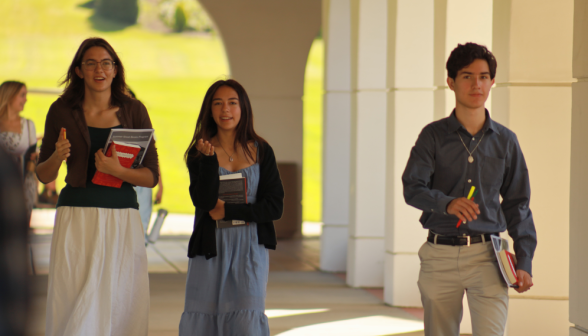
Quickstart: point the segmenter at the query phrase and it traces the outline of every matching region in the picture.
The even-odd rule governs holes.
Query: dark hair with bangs
[[[241,117],[236,129],[236,136],[233,146],[236,150],[236,145],[240,144],[246,155],[253,161],[257,161],[251,152],[248,145],[248,141],[255,141],[260,145],[267,142],[255,132],[253,125],[253,116],[251,104],[248,96],[243,86],[233,79],[219,80],[212,84],[206,93],[201,108],[196,124],[194,135],[185,153],[184,158],[186,162],[202,154],[195,148],[198,140],[203,139],[208,142],[217,134],[218,130],[217,125],[212,116],[212,105],[214,96],[217,90],[223,86],[227,86],[235,90],[238,95],[241,112]],[[260,160],[262,160],[262,154],[260,151]]]
[[[496,74],[497,62],[493,54],[484,46],[469,42],[464,45],[460,44],[452,51],[446,63],[446,67],[449,77],[455,80],[457,75],[458,71],[470,65],[477,59],[481,59],[487,61],[489,68],[491,79],[494,79]]]
[[[127,86],[125,82],[125,73],[123,64],[111,45],[105,39],[93,37],[83,41],[78,49],[66,74],[66,78],[59,84],[65,84],[65,88],[61,97],[72,107],[80,107],[84,99],[85,91],[85,84],[83,79],[76,74],[75,69],[81,67],[81,63],[86,52],[93,47],[102,47],[108,52],[114,62],[114,66],[117,70],[116,78],[114,76],[111,86],[111,97],[110,106],[120,106],[130,98],[127,94]]]

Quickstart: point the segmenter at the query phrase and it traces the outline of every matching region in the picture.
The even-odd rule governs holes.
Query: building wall
[[[585,259],[588,254],[588,246],[583,239],[588,236],[588,227],[586,223],[585,209],[586,191],[588,187],[588,180],[586,172],[588,171],[588,133],[586,129],[588,123],[588,2],[581,0],[576,0],[574,4],[573,49],[573,77],[578,81],[572,84],[572,117],[571,140],[570,209],[570,228],[569,232],[570,246],[569,252],[570,258],[569,287],[569,321],[574,325],[570,329],[569,336],[588,336],[588,290],[586,284],[588,284],[588,264]]]
[[[529,0],[494,0],[493,46],[498,63],[498,71],[493,95],[494,119],[516,132],[528,166],[532,190],[531,207],[539,240],[533,262],[533,275],[534,285],[531,290],[521,295],[511,289],[508,328],[509,334],[560,335],[566,333],[569,325],[567,304],[569,289],[569,224],[572,94],[572,71],[573,1]],[[535,322],[530,323],[532,315]]]

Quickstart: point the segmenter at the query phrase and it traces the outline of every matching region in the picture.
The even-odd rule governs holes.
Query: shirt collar
[[[454,109],[451,114],[448,118],[448,134],[456,131],[460,128],[466,129],[460,124],[460,123],[457,119],[455,113],[455,109]],[[496,125],[496,124],[491,118],[487,109],[485,109],[485,115],[486,117],[484,125],[482,129],[485,131],[491,130],[496,133],[500,135],[500,134]]]

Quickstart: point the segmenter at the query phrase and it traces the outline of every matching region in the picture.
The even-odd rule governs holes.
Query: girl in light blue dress
[[[186,160],[190,176],[190,194],[196,209],[194,229],[190,242],[188,254],[190,258],[186,288],[185,308],[181,318],[180,336],[210,335],[227,336],[246,335],[269,336],[268,318],[265,314],[265,301],[269,267],[268,248],[275,249],[276,239],[273,221],[281,218],[284,193],[273,150],[269,144],[254,132],[251,107],[246,92],[240,84],[233,80],[215,82],[206,94],[197,123],[194,137],[186,153]],[[247,179],[247,204],[226,204],[218,198],[219,176],[240,173]],[[249,224],[226,228],[215,228],[218,219],[245,221]]]

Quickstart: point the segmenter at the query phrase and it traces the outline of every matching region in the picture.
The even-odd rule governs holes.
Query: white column
[[[359,8],[357,58],[357,80],[356,109],[352,109],[351,149],[350,223],[347,268],[347,284],[354,287],[382,287],[384,278],[384,235],[386,184],[386,123],[388,102],[387,75],[388,36],[387,31],[388,5],[386,0],[359,0]]]
[[[563,335],[568,333],[569,254],[570,184],[577,186],[582,179],[570,181],[572,97],[572,46],[574,1],[570,0],[495,0],[494,4],[493,35],[493,48],[498,64],[496,86],[493,90],[493,117],[516,133],[525,156],[530,177],[532,194],[530,205],[538,235],[538,244],[533,261],[534,287],[523,295],[510,290],[510,298],[507,331],[509,335]],[[584,226],[583,215],[580,220]],[[576,176],[587,173],[583,171]]]
[[[401,178],[411,150],[422,128],[433,120],[434,112],[434,87],[433,83],[435,15],[434,0],[399,0],[391,11],[390,40],[394,53],[390,58],[390,66],[388,73],[392,89],[389,94],[387,152],[388,162],[386,186],[386,227],[384,300],[388,305],[421,307],[420,295],[417,285],[420,264],[417,253],[426,238],[426,233],[419,222],[421,211],[409,206],[405,203]]]
[[[581,0],[576,0],[574,4],[573,77],[577,78],[578,83],[572,83],[572,120],[571,163],[570,222],[570,256],[569,321],[575,326],[570,329],[569,336],[588,336],[588,330],[588,281],[588,264],[585,259],[588,254],[588,245],[584,240],[588,235],[588,227],[586,223],[586,208],[588,184],[588,134],[586,130],[588,126],[588,33],[588,2]]]
[[[444,54],[442,58],[436,59],[435,80],[435,84],[439,90],[443,91],[444,101],[444,113],[437,115],[435,119],[442,118],[449,115],[455,107],[455,97],[454,92],[449,89],[446,82],[447,77],[446,62],[452,50],[459,44],[464,44],[468,42],[473,42],[485,46],[492,51],[492,22],[493,18],[492,14],[493,4],[493,0],[479,0],[475,1],[467,0],[436,0],[436,7],[439,2],[445,2],[446,6],[445,31],[446,32],[444,40],[436,39],[436,44],[443,44]],[[486,107],[492,114],[492,92],[486,103]]]
[[[351,0],[339,0],[335,1],[323,0],[323,36],[325,44],[325,81],[323,135],[323,229],[321,237],[321,245],[320,266],[323,271],[339,272],[346,271],[347,261],[347,249],[349,214],[350,164],[350,145],[352,98],[353,93],[352,72]]]

